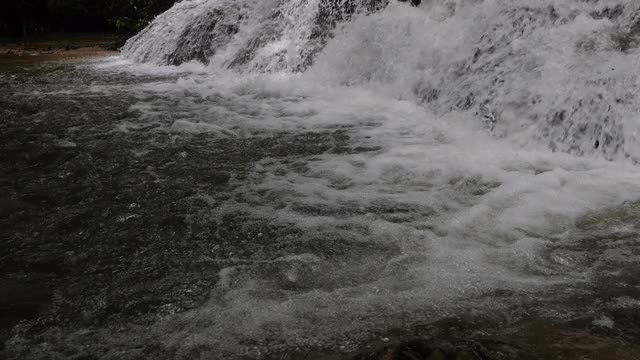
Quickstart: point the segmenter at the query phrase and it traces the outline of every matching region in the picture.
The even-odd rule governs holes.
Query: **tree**
[[[138,31],[147,25],[157,15],[165,11],[174,4],[177,0],[120,0],[124,2],[118,9],[119,13],[113,15],[110,19],[111,24],[118,30],[127,32]]]

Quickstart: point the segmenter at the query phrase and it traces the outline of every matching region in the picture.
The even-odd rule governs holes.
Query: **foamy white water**
[[[138,117],[121,122],[118,131],[128,131],[153,124],[152,132],[203,133],[221,137],[271,136],[281,133],[340,132],[348,149],[335,148],[318,157],[301,154],[264,159],[253,164],[253,175],[234,184],[239,200],[211,206],[214,219],[241,209],[269,222],[293,227],[299,231],[282,241],[285,256],[257,261],[225,253],[213,260],[227,263],[205,307],[164,320],[154,330],[168,345],[185,351],[206,343],[232,354],[259,355],[271,348],[340,344],[340,340],[416,319],[427,321],[467,311],[510,314],[517,302],[543,302],[563,295],[557,290],[594,281],[604,263],[639,261],[632,242],[623,244],[617,253],[573,246],[584,238],[583,218],[637,201],[640,196],[638,98],[639,5],[632,1],[427,1],[418,8],[395,2],[376,12],[362,2],[362,10],[319,23],[321,1],[208,1],[181,1],[126,45],[122,58],[154,65],[127,65],[132,72],[181,74],[178,81],[157,80],[131,89],[141,101],[131,109]],[[597,229],[598,234],[632,229],[616,218]],[[313,252],[317,242],[335,243],[340,255]],[[203,58],[208,65],[184,64],[178,67],[155,66]],[[201,42],[186,46],[195,35],[211,37],[204,49]],[[547,314],[568,319],[574,315],[569,305],[559,314]],[[500,289],[515,295],[502,298],[490,295]],[[220,30],[233,25],[234,31]]]

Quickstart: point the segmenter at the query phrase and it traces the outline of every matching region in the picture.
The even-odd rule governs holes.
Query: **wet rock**
[[[421,4],[421,0],[398,0],[401,2],[410,2],[412,6],[417,6]]]
[[[318,19],[321,24],[329,22],[335,25],[335,22],[348,20],[350,16],[360,10],[367,11],[374,11],[382,9],[388,4],[388,0],[323,0],[319,6],[319,14]]]
[[[455,345],[446,341],[440,341],[425,337],[408,337],[394,340],[385,345],[369,350],[361,352],[351,357],[350,360],[484,360],[495,359],[488,355],[488,350],[476,343],[460,344]]]
[[[187,27],[180,36],[180,39],[175,50],[168,58],[168,62],[173,65],[179,65],[187,61],[196,60],[205,64],[209,64],[209,58],[215,54],[216,50],[226,44],[231,38],[231,36],[237,33],[239,29],[237,24],[224,23],[224,12],[220,9],[215,9],[202,16],[200,20]]]
[[[426,359],[430,357],[433,352],[437,357],[441,351],[436,351],[430,339],[426,338],[411,338],[413,339],[396,340],[373,349],[360,352],[349,359],[352,360],[368,360],[405,359],[409,360],[420,359]]]
[[[621,4],[619,4],[613,7],[606,7],[603,9],[599,11],[592,12],[591,15],[594,19],[601,19],[606,18],[610,20],[614,20],[621,16],[622,15],[624,11],[624,6]]]

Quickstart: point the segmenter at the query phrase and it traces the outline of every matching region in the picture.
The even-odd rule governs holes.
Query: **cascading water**
[[[590,211],[600,211],[640,197],[640,177],[632,164],[640,157],[638,142],[638,57],[640,6],[631,1],[432,0],[415,7],[400,2],[284,0],[262,2],[208,0],[179,3],[125,46],[124,58],[170,65],[194,59],[209,64],[200,71],[212,74],[208,81],[187,76],[173,88],[157,90],[167,94],[207,99],[232,85],[236,105],[191,101],[181,105],[182,113],[200,114],[214,109],[215,124],[240,136],[257,131],[287,131],[346,129],[353,154],[326,154],[298,165],[267,158],[256,164],[256,174],[236,190],[245,199],[232,207],[294,225],[302,232],[294,243],[325,244],[334,249],[362,241],[372,248],[334,256],[308,250],[286,252],[265,264],[235,265],[222,270],[210,304],[184,318],[181,328],[199,324],[196,332],[226,339],[223,348],[234,349],[243,338],[262,339],[273,335],[288,344],[330,343],[343,336],[377,328],[386,321],[421,315],[429,319],[471,308],[481,311],[507,306],[480,294],[506,288],[521,294],[595,279],[604,254],[592,262],[576,261],[586,253],[573,247],[581,242],[576,222]],[[180,121],[195,128],[208,121],[197,115]],[[634,250],[627,255],[615,261],[632,261]]]
[[[91,96],[129,96],[134,102],[111,131],[126,137],[146,136],[167,139],[168,146],[183,147],[165,165],[190,188],[185,197],[165,204],[170,212],[180,203],[199,210],[182,214],[189,228],[176,247],[193,240],[200,229],[216,228],[197,239],[203,250],[179,259],[216,278],[200,304],[182,308],[164,299],[151,325],[132,325],[114,339],[106,326],[86,335],[84,327],[64,334],[48,333],[62,343],[79,335],[138,354],[155,345],[179,357],[261,357],[321,350],[344,352],[390,329],[467,313],[508,323],[524,319],[567,322],[579,319],[615,327],[618,313],[638,315],[640,300],[637,281],[640,227],[637,217],[640,194],[640,122],[639,113],[640,5],[631,0],[430,0],[413,7],[409,2],[361,0],[183,0],[126,43],[121,57],[94,65],[101,72],[123,71],[141,76],[139,84],[88,87]],[[220,167],[226,169],[225,187],[211,188],[205,183],[190,184],[196,173]],[[171,180],[161,166],[143,171],[158,185]],[[128,348],[131,333],[145,346]],[[144,161],[148,150],[134,152],[136,161]],[[179,164],[199,159],[195,170]],[[188,145],[211,140],[202,150]],[[230,163],[207,159],[210,152]]]
[[[383,12],[370,13],[386,6],[385,2],[370,0],[346,0],[338,1],[304,0],[253,2],[209,0],[180,2],[125,45],[124,56],[135,61],[175,65],[191,60],[214,63],[212,67],[238,70],[245,73],[264,72],[298,72],[307,68],[329,39],[337,32],[337,37],[319,57],[318,64],[310,72],[320,79],[339,85],[373,84],[393,89],[393,96],[417,101],[440,115],[453,111],[472,111],[497,136],[511,138],[523,145],[535,139],[546,144],[552,150],[579,154],[603,154],[607,159],[638,158],[635,114],[637,106],[634,100],[638,85],[636,56],[640,33],[639,6],[631,2],[540,1],[535,3],[518,1],[428,1],[418,9],[395,5]],[[345,23],[353,14],[359,14],[353,22]]]
[[[245,71],[298,71],[307,67],[315,54],[321,49],[335,24],[348,18],[354,13],[374,10],[382,6],[382,0],[273,0],[261,1],[209,0],[182,1],[159,17],[137,36],[128,41],[123,50],[126,57],[141,62],[178,65],[187,61],[196,60],[206,63],[214,61],[216,67],[239,69]]]

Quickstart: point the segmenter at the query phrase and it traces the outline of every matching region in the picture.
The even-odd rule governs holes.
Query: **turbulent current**
[[[157,151],[176,150],[133,173],[131,183],[150,182],[135,192],[179,180],[161,193],[173,197],[173,189],[189,189],[168,201],[147,202],[160,212],[181,214],[169,249],[197,245],[197,251],[169,253],[185,262],[150,277],[163,292],[179,293],[172,299],[160,294],[138,323],[123,315],[115,320],[91,317],[109,305],[103,293],[84,304],[91,318],[46,331],[44,346],[26,332],[16,332],[8,344],[15,352],[46,351],[47,343],[64,343],[76,354],[88,343],[100,350],[103,358],[143,357],[152,345],[181,358],[259,357],[316,350],[351,351],[359,344],[386,331],[464,314],[506,323],[533,318],[551,322],[581,319],[595,327],[613,329],[640,312],[640,202],[640,78],[640,4],[631,0],[430,0],[414,6],[406,2],[339,0],[184,0],[159,17],[124,46],[121,56],[86,65],[82,70],[93,74],[77,96],[127,104],[113,119],[91,125],[105,134],[144,142],[145,147],[121,155],[127,161],[143,163]],[[145,233],[141,200],[131,200],[121,213],[101,213]],[[187,305],[177,305],[190,291],[201,295]],[[148,295],[134,292],[113,309]],[[72,96],[69,89],[51,89],[48,96]],[[60,294],[53,297],[55,306],[65,308]],[[198,176],[215,170],[221,173],[203,179]],[[26,89],[22,96],[46,96]],[[195,271],[201,283],[189,280]]]

